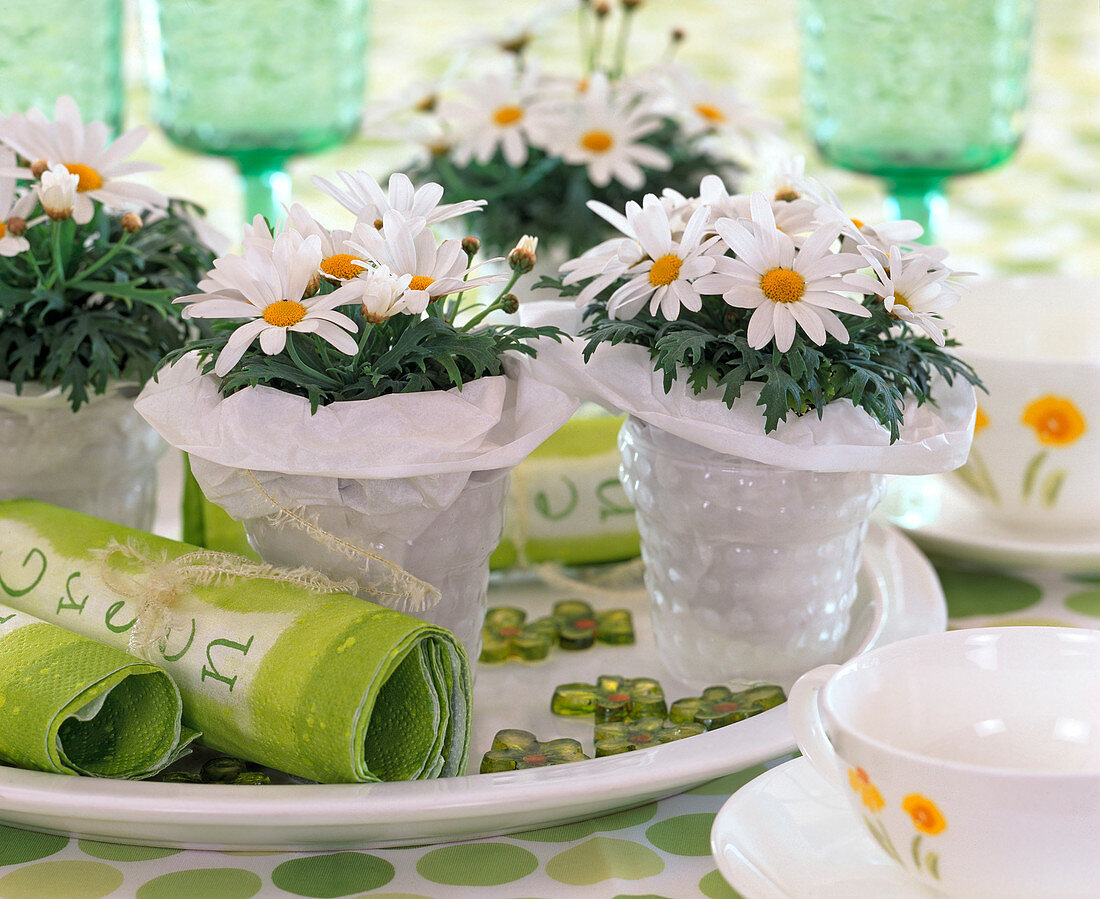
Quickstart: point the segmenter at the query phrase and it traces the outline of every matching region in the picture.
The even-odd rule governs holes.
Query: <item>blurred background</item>
[[[1100,15],[1095,0],[1039,0],[1034,35],[1027,128],[1021,150],[1003,166],[985,173],[954,179],[950,187],[950,210],[938,241],[951,250],[955,266],[988,275],[1044,271],[1100,275]],[[288,167],[293,198],[306,204],[326,225],[343,225],[346,213],[310,183],[314,173],[331,178],[336,170],[365,169],[380,178],[405,165],[418,148],[396,137],[390,110],[414,99],[424,84],[444,74],[463,57],[486,53],[492,37],[527,29],[535,35],[533,49],[550,67],[566,73],[578,69],[575,18],[561,12],[561,5],[530,0],[371,0],[364,124],[353,140],[329,151],[294,159]],[[794,152],[806,154],[808,171],[826,176],[852,214],[870,222],[881,220],[881,188],[875,179],[825,166],[803,133],[799,85],[799,47],[796,0],[771,0],[761,3],[722,0],[649,0],[636,16],[629,63],[639,68],[661,57],[672,29],[681,28],[687,33],[678,55],[706,78],[729,85],[783,123],[783,137]],[[186,152],[171,144],[152,122],[146,77],[148,54],[136,0],[126,0],[125,123],[150,125],[152,136],[138,154],[165,167],[149,179],[165,192],[190,198],[205,206],[214,225],[237,241],[243,216],[242,197],[232,164],[223,159]],[[319,32],[340,33],[339,3],[333,0],[334,17]],[[275,4],[256,4],[255,16],[279,17]],[[323,41],[309,49],[318,56],[327,52]]]
[[[950,248],[955,266],[985,275],[1037,272],[1100,273],[1100,16],[1094,0],[1038,0],[1033,42],[1028,119],[1022,149],[1005,164],[989,172],[953,179],[949,188],[950,210],[937,241]],[[331,178],[338,169],[365,169],[380,178],[407,165],[419,148],[402,138],[392,111],[421,97],[425,85],[471,59],[483,68],[494,37],[528,32],[545,69],[578,72],[576,21],[563,3],[534,0],[369,0],[364,124],[348,143],[289,162],[290,192],[329,227],[344,223],[344,211],[310,183],[314,173]],[[713,0],[645,0],[635,17],[627,68],[637,70],[661,58],[673,28],[687,34],[677,54],[707,80],[730,86],[783,124],[782,136],[792,151],[806,154],[809,172],[825,176],[853,215],[871,223],[881,219],[881,187],[875,179],[827,167],[808,144],[799,94],[798,0],[770,0],[766,3]],[[137,155],[165,166],[149,180],[166,193],[193,199],[207,208],[211,222],[233,242],[239,239],[244,203],[232,162],[189,152],[170,142],[154,123],[148,78],[155,42],[148,13],[156,0],[65,0],[5,0],[5,31],[0,37],[0,76],[8,81],[68,67],[78,72],[95,51],[96,10],[115,1],[124,5],[123,121],[127,125],[148,124],[153,135]],[[182,0],[169,4],[198,23],[190,56],[201,71],[203,51],[216,35],[230,33],[241,55],[266,53],[272,76],[299,72],[304,89],[318,91],[332,79],[305,86],[312,69],[327,64],[355,30],[346,19],[365,0],[319,0],[306,28],[284,25],[295,12],[295,0],[261,3]],[[59,54],[56,43],[26,66],[28,47],[77,14],[88,17],[85,40]]]

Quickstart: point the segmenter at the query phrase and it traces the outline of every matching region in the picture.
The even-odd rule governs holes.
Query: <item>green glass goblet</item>
[[[3,23],[0,27],[0,116],[23,112],[36,107],[52,120],[56,98],[67,94],[75,100],[85,122],[103,121],[117,134],[121,131],[123,103],[122,52],[122,0],[37,0],[33,2],[3,4]]]
[[[172,141],[187,149],[233,159],[242,176],[247,218],[261,212],[272,222],[284,215],[283,204],[289,200],[289,179],[283,169],[293,156],[320,152],[342,143],[358,129],[364,97],[368,0],[145,0],[146,43],[151,49],[150,71],[154,118]]]
[[[1023,133],[1030,38],[1034,16],[1034,0],[800,0],[799,14],[802,45],[802,95],[809,135],[825,160],[840,167],[881,177],[887,184],[887,217],[913,219],[925,226],[925,240],[931,242],[946,208],[943,183],[950,177],[984,170],[1005,161],[1015,152]]]

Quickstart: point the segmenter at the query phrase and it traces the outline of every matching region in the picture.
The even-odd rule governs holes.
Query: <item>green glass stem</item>
[[[947,212],[947,202],[944,192],[944,177],[918,175],[911,177],[886,179],[887,195],[884,201],[884,214],[889,220],[905,219],[917,221],[925,230],[919,242],[932,245],[935,241]]]
[[[249,222],[257,214],[262,214],[272,226],[287,214],[283,206],[290,204],[291,180],[284,170],[288,157],[282,154],[259,151],[231,155],[239,168],[243,190],[245,218]]]

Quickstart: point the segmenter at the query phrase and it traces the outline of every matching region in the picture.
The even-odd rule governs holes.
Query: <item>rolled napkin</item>
[[[12,608],[0,604],[0,760],[22,767],[55,773],[131,779],[153,775],[187,753],[197,733],[181,725],[181,695],[171,678],[160,668],[134,658],[117,649],[73,633]]]
[[[63,627],[153,660],[171,674],[182,694],[184,724],[202,732],[205,746],[320,783],[419,779],[462,774],[469,750],[470,668],[462,647],[448,631],[337,591],[338,585],[312,571],[283,571],[233,555],[215,553],[31,500],[0,502],[0,600]]]

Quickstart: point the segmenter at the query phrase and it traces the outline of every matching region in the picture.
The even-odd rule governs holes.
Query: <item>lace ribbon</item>
[[[438,588],[413,576],[399,566],[366,548],[328,532],[316,522],[309,519],[299,510],[292,509],[283,504],[264,487],[252,470],[245,469],[245,473],[254,487],[273,508],[271,519],[275,524],[289,524],[298,528],[325,548],[339,553],[359,564],[363,575],[355,579],[357,587],[349,592],[377,597],[382,605],[403,612],[419,612],[432,608],[441,601],[441,593]]]
[[[173,618],[173,611],[181,595],[198,586],[210,586],[231,583],[241,578],[267,580],[292,585],[317,594],[354,592],[356,585],[354,579],[335,581],[316,571],[305,567],[290,569],[255,562],[236,555],[202,549],[169,560],[165,552],[155,559],[132,542],[120,543],[112,539],[105,547],[94,552],[100,564],[100,578],[112,592],[139,603],[129,633],[128,652],[154,662],[152,650],[156,647],[163,655],[171,631],[181,623]],[[117,557],[136,563],[141,569],[139,574],[131,575],[118,570],[113,564]]]

